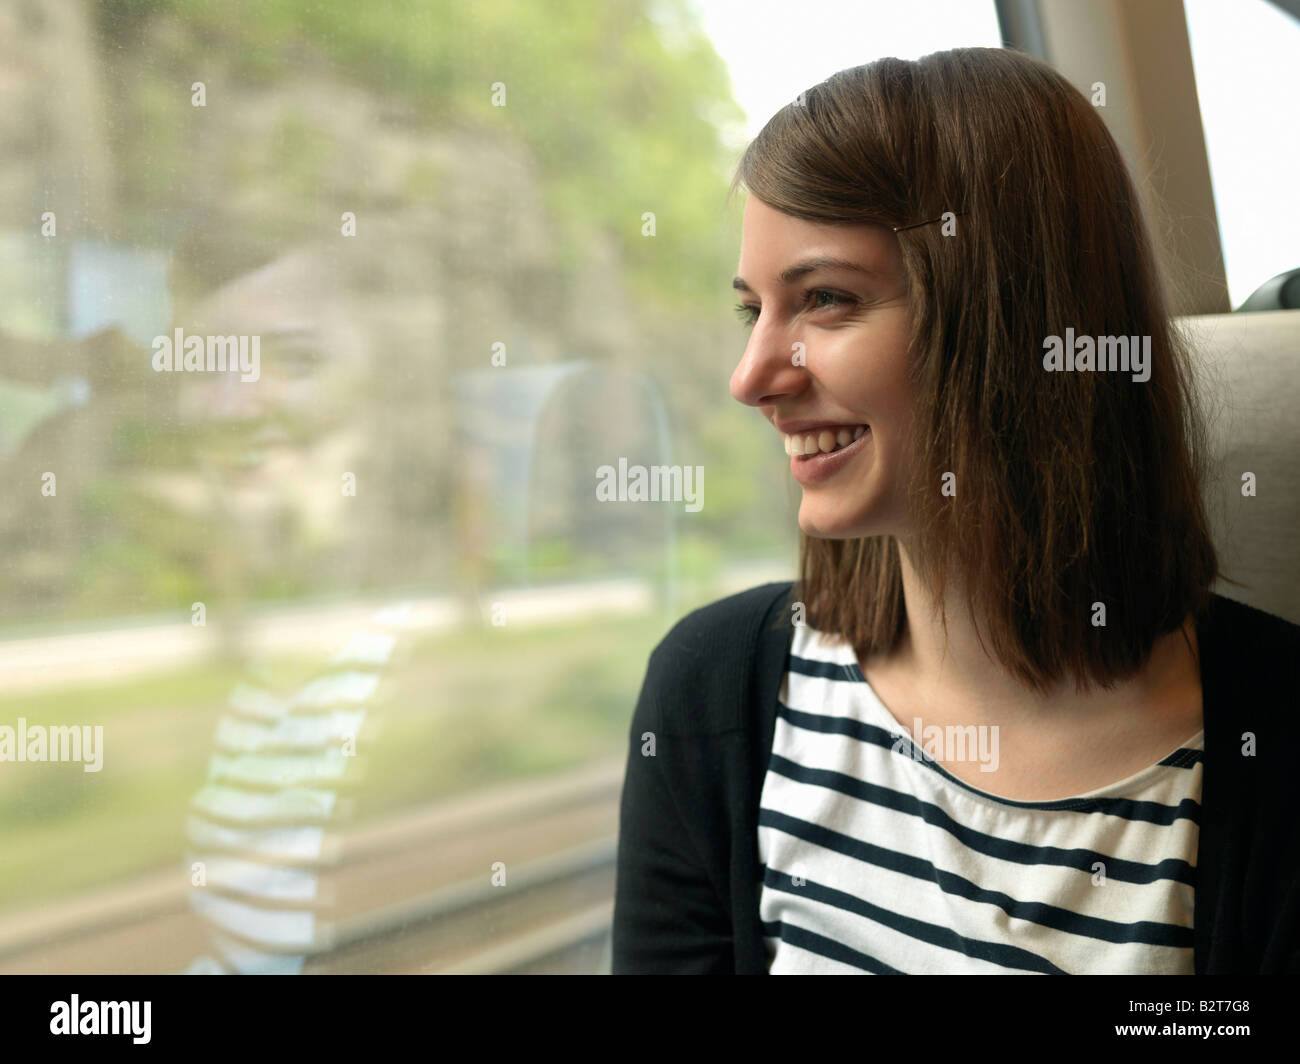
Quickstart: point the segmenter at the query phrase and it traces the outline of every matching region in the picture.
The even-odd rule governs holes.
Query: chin
[[[808,537],[822,539],[848,539],[880,534],[879,522],[862,513],[844,513],[821,507],[811,507],[805,502],[799,512],[799,525],[802,532]]]
[[[800,510],[800,532],[814,540],[860,540],[870,536],[887,536],[894,532],[894,523],[887,519],[878,505],[860,505],[851,507],[828,505],[821,499],[811,499],[805,494]]]

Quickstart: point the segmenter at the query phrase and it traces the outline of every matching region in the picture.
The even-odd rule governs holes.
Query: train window
[[[1300,91],[1300,74],[1293,59],[1300,50],[1300,19],[1268,0],[1246,0],[1231,4],[1216,0],[1186,0],[1184,4],[1231,302],[1236,307],[1269,279],[1300,266],[1300,221],[1289,206],[1300,183],[1300,141],[1285,131],[1294,126],[1293,103]]]
[[[465,3],[19,2],[0,6],[6,152],[0,164],[0,756],[0,972],[303,974],[317,972],[597,972],[607,969],[618,804],[629,722],[650,649],[681,614],[728,591],[792,574],[796,528],[774,439],[725,394],[739,343],[724,285],[736,267],[736,219],[722,209],[739,137],[808,85],[875,56],[999,42],[993,3],[803,3],[792,20],[784,4],[590,3],[557,20],[546,5],[504,0]]]

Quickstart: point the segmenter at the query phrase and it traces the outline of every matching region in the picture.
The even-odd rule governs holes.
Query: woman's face
[[[910,313],[900,247],[893,231],[881,225],[824,225],[790,217],[750,195],[745,208],[737,288],[753,331],[729,385],[734,399],[757,408],[793,446],[789,465],[803,492],[798,523],[807,536],[837,539],[907,532],[906,490],[910,460],[911,388],[907,378]],[[816,260],[833,260],[853,265],[822,265],[809,269]]]

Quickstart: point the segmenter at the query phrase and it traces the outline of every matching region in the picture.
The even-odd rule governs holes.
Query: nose
[[[761,325],[755,325],[745,350],[730,380],[730,393],[738,402],[755,407],[771,403],[782,397],[795,393],[806,385],[805,353],[801,344],[786,331],[775,329],[763,329]]]

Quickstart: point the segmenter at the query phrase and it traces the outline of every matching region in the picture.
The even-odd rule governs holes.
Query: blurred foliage
[[[265,332],[264,367],[303,362],[290,384],[301,396],[245,424],[215,416],[216,390],[184,408],[180,392],[194,383],[149,371],[149,350],[117,334],[72,342],[50,333],[56,311],[34,333],[19,304],[0,306],[0,333],[47,334],[47,348],[29,356],[0,341],[0,422],[43,411],[15,454],[0,454],[8,481],[24,487],[0,502],[0,540],[7,548],[0,621],[91,617],[187,608],[191,600],[259,600],[495,581],[561,579],[662,570],[667,523],[661,507],[633,507],[592,521],[589,505],[600,399],[565,413],[586,451],[539,438],[535,448],[573,487],[542,525],[504,528],[510,489],[465,474],[459,437],[481,412],[455,408],[450,385],[461,372],[486,365],[492,342],[509,342],[510,367],[581,358],[649,377],[670,406],[671,459],[706,467],[704,511],[675,516],[680,530],[715,541],[712,556],[776,554],[791,541],[765,425],[726,396],[726,378],[744,342],[725,314],[736,232],[724,200],[743,114],[732,97],[727,71],[684,0],[476,0],[384,0],[339,4],[301,0],[102,0],[89,6],[96,98],[107,123],[86,128],[112,179],[101,213],[79,220],[85,232],[118,247],[167,251],[173,324],[187,324],[204,309],[247,311],[244,331]],[[88,405],[46,413],[55,378],[72,375],[92,382]],[[68,288],[62,244],[37,245],[27,256],[52,288]],[[291,438],[294,451],[255,470],[258,433],[268,423]],[[339,241],[339,211],[347,207],[362,219],[355,241]],[[61,470],[57,503],[35,490],[44,470]],[[337,484],[344,469],[356,475],[357,498],[341,503]],[[458,524],[467,511],[488,513],[488,525],[467,530]],[[207,107],[191,106],[192,83],[205,83]],[[290,334],[305,321],[317,331],[304,339]],[[496,495],[471,506],[465,494]]]
[[[540,164],[546,202],[562,223],[557,266],[573,267],[585,256],[591,231],[603,228],[615,237],[636,288],[674,304],[713,309],[719,277],[731,267],[732,251],[719,239],[722,202],[732,160],[720,135],[720,123],[743,127],[744,113],[734,101],[726,68],[682,0],[550,0],[545,4],[510,0],[369,0],[363,3],[320,3],[315,0],[101,0],[96,9],[103,38],[126,46],[146,37],[150,20],[171,15],[189,29],[187,46],[171,62],[200,80],[217,58],[228,76],[250,83],[273,84],[319,59],[336,75],[388,96],[405,97],[418,119],[432,127],[450,123],[476,124],[502,131],[528,146]],[[135,89],[142,127],[155,132],[142,156],[166,153],[165,130],[185,122],[189,104],[163,69],[144,69]],[[316,190],[330,142],[307,125],[286,127],[274,172],[306,195]],[[640,229],[643,211],[655,211],[658,223],[653,251]],[[497,81],[505,86],[506,107],[492,106],[492,90]],[[130,167],[129,182],[148,180],[149,166]],[[667,45],[655,19],[673,23],[672,46]],[[148,184],[134,184],[142,200],[157,202]],[[266,160],[250,160],[250,179],[263,172]]]

